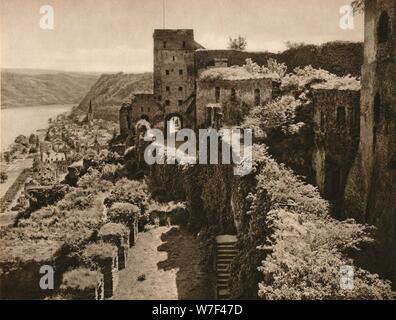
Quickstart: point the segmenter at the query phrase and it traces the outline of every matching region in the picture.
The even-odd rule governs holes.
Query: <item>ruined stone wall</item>
[[[396,173],[394,162],[396,151],[396,47],[396,4],[394,0],[367,0],[365,11],[365,37],[364,64],[362,74],[361,109],[361,123],[359,151],[354,165],[349,176],[345,194],[344,217],[353,217],[361,221],[376,225],[378,227],[377,238],[381,244],[374,260],[377,264],[375,271],[379,272],[396,282]]]
[[[230,125],[240,124],[243,119],[255,104],[255,90],[260,90],[260,102],[263,106],[272,99],[272,79],[249,79],[247,80],[225,80],[203,81],[197,81],[196,107],[197,123],[198,128],[205,127],[206,119],[206,108],[208,104],[218,103],[222,105],[223,120],[223,124]],[[219,93],[218,100],[216,97],[216,87]],[[232,90],[235,90],[235,95],[232,94]]]
[[[314,90],[313,95],[315,144],[313,152],[313,168],[315,172],[316,183],[322,195],[333,202],[335,206],[340,205],[345,187],[346,179],[354,161],[357,151],[359,142],[360,114],[360,95],[359,91],[345,90]]]
[[[215,62],[220,59],[225,60],[226,58],[228,66],[241,66],[246,63],[246,59],[251,58],[255,62],[260,65],[266,65],[269,58],[278,58],[277,54],[272,53],[268,52],[254,52],[235,50],[197,50],[195,54],[195,62],[197,73],[198,74],[199,70],[215,66]]]
[[[121,108],[119,112],[119,116],[120,134],[121,136],[126,137],[129,133],[129,131],[131,128],[132,111],[131,106],[129,103],[124,103]]]
[[[132,123],[135,125],[139,120],[144,119],[148,121],[153,125],[156,123],[158,115],[159,108],[157,103],[153,94],[135,94],[132,103],[132,110],[131,115]]]
[[[194,53],[198,45],[195,43],[193,30],[155,30],[154,35],[154,94],[155,98],[160,104],[166,115],[174,113],[182,115],[185,113],[188,107],[188,98],[195,93],[195,74]]]

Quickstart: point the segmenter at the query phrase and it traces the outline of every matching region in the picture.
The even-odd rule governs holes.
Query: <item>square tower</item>
[[[178,29],[174,30],[164,29],[159,30],[155,30],[153,35],[154,41],[154,95],[156,100],[161,106],[165,114],[165,118],[172,114],[176,114],[182,117],[188,109],[195,94],[195,69],[194,54],[197,49],[202,48],[194,39],[194,34],[193,30],[187,29]]]

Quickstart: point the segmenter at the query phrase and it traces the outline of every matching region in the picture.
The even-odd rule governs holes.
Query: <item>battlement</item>
[[[193,50],[202,49],[203,47],[194,40],[194,30],[190,29],[156,29],[153,34],[154,44],[154,50]]]

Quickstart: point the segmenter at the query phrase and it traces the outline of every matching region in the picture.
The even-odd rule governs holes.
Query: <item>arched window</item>
[[[336,122],[338,127],[344,127],[346,123],[346,112],[345,107],[341,107],[343,106],[339,107],[338,106],[336,113]]]
[[[259,106],[261,103],[261,96],[260,89],[255,89],[254,94],[254,98],[255,106]]]
[[[217,87],[215,89],[215,99],[216,103],[218,103],[220,99],[220,89],[221,88]]]
[[[378,24],[377,33],[378,43],[383,43],[387,42],[389,34],[389,17],[386,11],[384,11],[380,16]]]

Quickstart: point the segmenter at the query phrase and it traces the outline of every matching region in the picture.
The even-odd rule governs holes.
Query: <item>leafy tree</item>
[[[246,38],[240,35],[236,38],[229,38],[228,47],[228,49],[235,50],[242,50],[240,51],[246,50],[247,45],[247,41]]]

